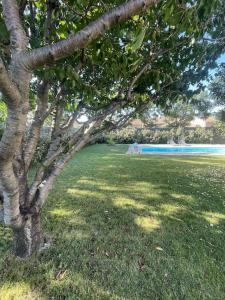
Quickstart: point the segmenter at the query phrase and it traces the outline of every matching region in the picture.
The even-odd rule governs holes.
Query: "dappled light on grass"
[[[225,214],[213,212],[202,212],[201,215],[204,219],[210,223],[210,225],[218,225],[221,221],[225,222]]]
[[[54,209],[48,212],[51,214],[51,215],[61,217],[68,217],[73,215],[73,211],[66,209],[64,209],[60,208],[62,209]]]
[[[171,195],[175,200],[176,198],[179,202],[183,202],[192,203],[196,201],[196,199],[191,195],[187,195],[179,193],[171,193]]]
[[[153,217],[149,217],[147,216],[141,217],[139,216],[135,218],[135,223],[143,229],[148,232],[151,232],[155,230],[160,228],[161,223],[160,220]]]
[[[83,300],[90,299],[141,299],[145,300],[154,299],[224,299],[224,276],[225,247],[224,235],[225,227],[224,198],[225,159],[210,157],[185,157],[185,163],[178,157],[144,156],[129,156],[125,154],[127,145],[116,146],[96,145],[87,148],[74,158],[58,179],[43,212],[44,229],[53,239],[53,243],[49,249],[30,259],[28,263],[18,262],[16,270],[13,261],[9,254],[11,231],[0,226],[0,252],[2,259],[0,259],[0,281],[2,286],[6,286],[10,281],[10,287],[24,281],[26,288],[23,300],[32,293],[42,299],[79,299]],[[193,162],[205,162],[197,165]]]
[[[63,239],[68,241],[75,240],[81,240],[90,238],[90,234],[85,230],[82,230],[75,228],[63,233]],[[69,223],[71,224],[70,220]],[[77,223],[76,225],[78,225]]]
[[[10,282],[6,282],[0,289],[0,299],[5,300],[37,300],[41,299],[41,295],[36,292],[37,291],[32,290],[31,286],[28,284],[24,282],[20,282],[14,283]]]
[[[101,199],[104,196],[101,193],[93,190],[94,191],[87,190],[83,189],[85,190],[78,189],[72,188],[74,189],[69,189],[68,188],[67,193],[71,195],[76,195],[78,197],[88,197],[88,198],[92,197]]]
[[[113,201],[116,206],[129,209],[131,207],[138,209],[147,209],[150,208],[146,205],[142,203],[139,203],[139,202],[132,199],[127,198],[123,197],[118,197]]]
[[[113,294],[110,290],[104,289],[103,288],[103,287],[98,285],[98,283],[92,280],[89,280],[78,273],[73,274],[73,279],[70,278],[70,274],[66,274],[67,280],[58,280],[56,279],[52,281],[50,285],[54,295],[56,295],[57,299],[80,299],[78,298],[73,298],[73,297],[69,292],[69,290],[76,288],[76,295],[80,295],[81,297],[85,293],[88,295],[95,295],[95,299],[105,299],[120,300],[124,300],[124,298],[113,295]],[[89,299],[93,299],[91,296]]]
[[[180,206],[182,205],[177,205],[165,204],[161,204],[160,207],[161,214],[165,216],[170,216],[178,213],[179,212],[183,211],[187,208]]]

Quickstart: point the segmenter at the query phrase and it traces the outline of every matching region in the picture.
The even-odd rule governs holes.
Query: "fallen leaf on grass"
[[[105,254],[107,257],[111,257],[110,256],[108,252],[105,252]]]
[[[156,250],[160,251],[164,251],[162,248],[157,246],[156,249]]]
[[[67,270],[61,270],[57,272],[55,278],[55,279],[60,281],[63,280],[67,272]]]

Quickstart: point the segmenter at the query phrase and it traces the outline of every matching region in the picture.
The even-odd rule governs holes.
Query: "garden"
[[[221,0],[66,0],[2,0],[0,4],[0,300],[41,300],[110,299],[125,300],[224,299],[225,261],[224,247],[225,213],[225,88],[225,2]]]
[[[46,299],[178,299],[224,299],[224,270],[225,266],[224,241],[225,220],[224,205],[225,193],[224,189],[225,167],[225,159],[221,157],[174,157],[126,155],[127,145],[94,145],[87,148],[75,158],[71,162],[58,179],[43,213],[43,225],[45,232],[52,236],[54,242],[50,248],[26,260],[18,260],[10,254],[11,230],[1,227],[0,252],[0,299],[8,300],[15,299],[21,300]]]

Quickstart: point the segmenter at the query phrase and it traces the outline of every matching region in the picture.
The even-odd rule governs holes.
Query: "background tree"
[[[225,66],[223,65],[221,65],[215,77],[211,82],[209,87],[213,103],[214,103],[214,107],[217,108],[217,115],[221,121],[225,122],[225,90],[224,86],[225,78]]]

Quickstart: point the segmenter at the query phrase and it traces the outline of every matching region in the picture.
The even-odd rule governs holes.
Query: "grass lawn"
[[[43,212],[43,224],[45,231],[53,236],[54,244],[47,250],[25,261],[13,258],[10,254],[11,229],[0,227],[0,300],[67,299],[146,299],[150,300],[161,299],[225,299],[225,183],[225,159],[220,157],[136,156],[125,156],[127,146],[94,145],[87,148],[74,158],[57,181]]]

